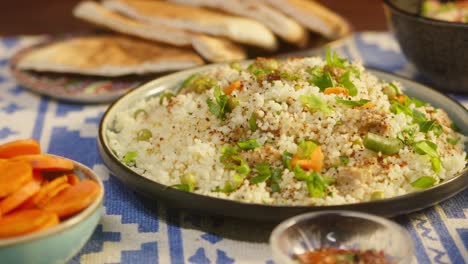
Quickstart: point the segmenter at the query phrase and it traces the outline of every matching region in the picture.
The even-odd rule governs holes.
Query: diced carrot
[[[23,161],[18,161],[8,160],[4,162],[0,162],[0,198],[5,197],[12,193],[18,189],[23,185],[28,182],[32,180],[32,168],[30,164]]]
[[[231,93],[235,90],[241,90],[242,88],[242,82],[240,80],[236,80],[238,81],[235,81],[229,86],[223,89],[223,92],[228,95],[233,94]]]
[[[55,213],[49,212],[49,217],[47,221],[45,221],[45,223],[40,226],[32,231],[33,232],[34,232],[47,229],[57,225],[60,223],[60,220],[57,214]]]
[[[19,140],[13,141],[0,145],[0,158],[10,158],[21,155],[39,154],[41,151],[39,143],[34,139],[23,139]]]
[[[80,181],[79,177],[75,174],[73,173],[69,173],[71,174],[67,174],[67,176],[69,184],[74,185],[75,185],[80,182]]]
[[[100,186],[95,182],[91,180],[84,180],[76,185],[72,186],[61,192],[49,201],[42,209],[48,211],[57,213],[60,218],[64,218],[79,212],[84,209],[88,206],[98,197],[100,190]]]
[[[311,152],[310,158],[300,158],[296,155],[293,155],[292,159],[291,160],[291,166],[294,167],[297,165],[301,168],[305,170],[321,171],[323,167],[324,157],[320,146],[317,146],[312,153]]]
[[[346,96],[349,96],[349,92],[346,88],[340,87],[329,87],[324,90],[324,94],[328,95],[329,94],[342,94]]]
[[[45,154],[37,154],[33,155],[27,155],[17,156],[12,159],[15,160],[21,160],[29,162],[33,168],[33,169],[37,170],[48,171],[68,171],[73,170],[74,166],[72,161],[67,159],[51,155]]]
[[[54,179],[41,187],[37,194],[33,197],[31,201],[26,201],[31,203],[30,206],[35,207],[37,207],[38,203],[43,199],[47,197],[48,194],[58,186],[62,184],[67,183],[68,179],[66,175],[64,175]],[[27,204],[23,205],[25,206],[29,205]]]
[[[71,186],[68,182],[67,182],[56,186],[48,192],[46,194],[41,200],[37,201],[36,205],[40,208],[44,206],[46,204],[54,197],[60,193],[62,191]]]
[[[404,104],[406,101],[406,96],[404,95],[399,95],[398,94],[397,99],[400,104]]]
[[[50,217],[50,212],[45,211],[35,209],[37,210],[23,210],[4,216],[0,221],[0,238],[12,237],[25,234],[33,231],[38,228],[46,222]]]
[[[39,183],[33,180],[27,183],[4,199],[0,201],[0,211],[4,214],[6,214],[11,211],[17,207],[29,198],[39,191],[40,187]]]
[[[373,108],[377,105],[376,104],[371,102],[369,102],[365,103],[365,104],[361,106],[361,108],[365,108],[368,109]]]

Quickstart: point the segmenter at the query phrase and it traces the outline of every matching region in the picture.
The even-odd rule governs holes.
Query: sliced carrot
[[[317,146],[312,153],[311,152],[310,158],[300,158],[296,155],[293,155],[292,159],[291,160],[291,166],[294,167],[297,165],[301,168],[305,170],[321,171],[323,167],[324,157],[320,146]]]
[[[96,199],[99,194],[100,190],[100,186],[95,182],[91,180],[84,180],[76,185],[72,186],[61,192],[49,201],[42,209],[48,211],[57,213],[60,218],[63,218],[77,213],[82,210],[88,206]]]
[[[324,90],[324,94],[342,94],[346,96],[349,96],[349,92],[346,88],[340,87],[329,87]]]
[[[6,214],[14,209],[20,205],[39,191],[40,187],[39,183],[33,180],[27,183],[13,193],[8,196],[0,202],[0,211],[4,214]]]
[[[75,174],[73,173],[71,173],[67,175],[68,180],[69,184],[74,185],[75,185],[80,182],[80,181],[79,177]]]
[[[21,155],[39,154],[41,151],[39,143],[34,139],[23,139],[19,140],[13,141],[0,145],[0,158],[10,158]]]
[[[60,222],[58,215],[55,213],[49,212],[49,217],[47,221],[45,221],[45,223],[40,226],[32,231],[33,232],[34,232],[47,229],[48,228],[50,228],[59,224]]]
[[[398,94],[397,99],[400,104],[404,104],[406,101],[406,96],[404,95],[399,95]]]
[[[235,90],[241,90],[242,88],[242,82],[240,80],[236,80],[238,81],[235,81],[229,86],[223,89],[223,92],[228,95],[233,94],[231,93]]]
[[[43,175],[41,171],[39,171],[35,170],[34,172],[33,170],[33,180],[37,182],[42,185],[46,180]]]
[[[50,217],[50,213],[42,210],[23,210],[4,216],[0,221],[0,238],[4,238],[16,236],[25,234],[33,231],[38,228],[46,222]]]
[[[34,155],[27,155],[17,156],[12,159],[15,160],[21,160],[29,162],[33,168],[33,169],[37,170],[48,171],[69,171],[74,168],[73,161],[63,158],[46,154],[36,154]]]
[[[23,185],[28,182],[32,180],[32,168],[30,164],[23,161],[18,161],[8,160],[4,162],[0,162],[0,198],[5,197],[12,193],[18,189]]]
[[[55,189],[58,186],[62,184],[67,183],[68,179],[66,175],[64,175],[56,178],[46,184],[42,186],[38,193],[33,197],[31,202],[34,208],[42,199],[43,199],[47,197],[48,193]]]
[[[46,204],[54,197],[62,191],[71,186],[68,182],[67,182],[56,186],[48,192],[46,194],[41,200],[37,201],[36,205],[40,208],[44,206]]]

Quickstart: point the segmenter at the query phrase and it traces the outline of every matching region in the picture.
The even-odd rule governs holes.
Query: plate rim
[[[423,190],[379,200],[336,205],[320,206],[301,205],[297,206],[289,205],[278,205],[255,203],[250,203],[194,193],[190,193],[182,191],[149,179],[140,175],[126,166],[117,159],[106,142],[105,135],[107,120],[112,115],[113,109],[119,105],[124,100],[141,91],[149,92],[155,90],[160,90],[148,96],[152,96],[166,89],[162,89],[160,85],[168,81],[184,76],[222,66],[228,63],[219,63],[207,65],[186,70],[167,75],[150,81],[130,91],[112,103],[104,113],[99,125],[98,134],[98,149],[105,165],[109,168],[113,175],[121,181],[127,181],[127,176],[117,175],[116,171],[123,172],[123,174],[128,174],[137,179],[143,180],[146,184],[153,185],[153,189],[174,192],[174,195],[183,196],[189,195],[194,200],[210,200],[235,207],[253,207],[261,209],[309,211],[324,210],[354,210],[368,212],[370,211],[361,209],[374,206],[377,207],[414,199],[424,196],[432,194],[447,186],[458,185],[457,183],[462,183],[460,187],[441,198],[434,199],[429,203],[417,208],[409,208],[392,213],[376,213],[379,215],[390,217],[420,210],[428,207],[450,198],[462,191],[468,187],[468,165],[457,175],[439,184]],[[380,79],[383,79],[381,74],[390,76],[397,81],[404,80],[412,85],[423,87],[432,91],[456,104],[460,108],[465,110],[466,118],[468,118],[468,110],[460,103],[454,99],[433,88],[403,76],[373,68],[365,66],[365,69],[375,75]],[[220,215],[259,220],[265,220],[264,217],[260,218],[245,217],[236,212],[232,213],[228,212]],[[146,196],[148,196],[141,188],[124,184],[128,187]],[[285,217],[266,217],[267,219],[283,220]],[[181,207],[187,209],[193,209],[197,210],[196,206]],[[248,60],[241,63],[248,63],[253,60]],[[148,97],[143,97],[140,100],[143,100]],[[139,100],[129,102],[134,103]]]

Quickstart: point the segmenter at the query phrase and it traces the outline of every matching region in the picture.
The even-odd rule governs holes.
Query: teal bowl
[[[96,200],[84,210],[72,217],[51,228],[25,235],[6,239],[0,239],[0,263],[22,264],[23,263],[45,264],[60,263],[65,263],[78,253],[89,239],[94,231],[101,217],[103,208],[102,204],[104,195],[104,186],[99,176],[94,173],[91,169],[80,163],[74,161],[74,173],[82,180],[87,179],[92,180],[98,183],[101,190]]]

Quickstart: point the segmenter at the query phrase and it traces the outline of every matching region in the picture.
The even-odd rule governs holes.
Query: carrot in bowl
[[[17,156],[11,159],[14,160],[19,160],[26,161],[30,163],[33,169],[37,170],[48,171],[68,171],[73,170],[74,166],[72,161],[67,159],[51,155],[45,154],[34,154],[32,155],[27,155]]]
[[[4,159],[22,155],[39,154],[41,151],[39,143],[34,139],[23,139],[19,140],[13,141],[0,145],[0,158]]]
[[[8,215],[4,215],[2,219],[0,219],[0,238],[4,238],[16,236],[26,234],[32,232],[36,229],[40,227],[44,224],[49,220],[52,213],[41,210],[22,210]]]
[[[97,197],[99,195],[100,187],[97,183],[91,180],[84,180],[79,183],[64,190],[50,200],[46,205],[42,207],[43,210],[56,213],[60,218],[64,218],[72,215],[84,209],[90,205]]]
[[[26,183],[32,180],[32,168],[30,164],[24,161],[18,161],[8,160],[6,161],[0,162],[0,198],[4,198],[18,189]]]
[[[37,182],[33,180],[30,181],[4,199],[0,201],[0,211],[4,214],[6,214],[14,209],[20,205],[29,198],[31,197],[38,192],[40,188],[40,184]]]

